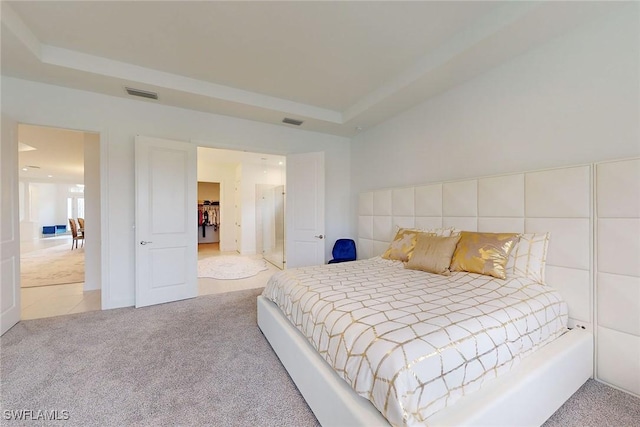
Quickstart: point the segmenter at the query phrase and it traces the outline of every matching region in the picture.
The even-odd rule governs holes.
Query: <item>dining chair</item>
[[[82,242],[82,248],[84,245],[84,235],[78,234],[78,228],[76,222],[73,218],[69,218],[69,222],[72,235],[72,244],[71,248],[73,251],[74,247],[74,243],[76,249],[78,246],[78,241],[81,240]]]
[[[84,237],[85,234],[84,229],[85,225],[84,222],[84,218],[77,218],[78,223],[79,227],[78,229],[78,233]]]

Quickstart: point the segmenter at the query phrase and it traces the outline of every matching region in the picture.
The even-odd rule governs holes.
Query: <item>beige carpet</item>
[[[0,413],[10,415],[0,421],[1,426],[120,427],[124,426],[147,427],[202,426],[223,427],[319,427],[318,423],[256,324],[256,298],[263,290],[257,289],[202,297],[137,309],[129,308],[90,312],[20,322],[0,338],[0,368],[1,374]],[[69,419],[56,421],[36,420],[11,421],[10,414],[22,410],[67,412]]]
[[[71,250],[70,242],[64,244],[21,254],[21,287],[32,287],[84,282],[84,257],[85,253],[82,247]]]
[[[138,309],[126,308],[67,315],[20,322],[0,338],[1,412],[9,414],[0,423],[7,426],[94,426],[107,427],[134,426],[139,427],[208,426],[243,427],[247,426],[315,427],[319,424],[256,324],[256,299],[262,289],[201,297]],[[638,427],[640,418],[640,399],[589,379],[542,427]],[[10,421],[10,413],[31,410],[36,415],[37,410],[68,411],[68,421]]]

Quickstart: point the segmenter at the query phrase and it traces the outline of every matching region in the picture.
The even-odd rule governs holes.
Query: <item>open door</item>
[[[286,186],[286,224],[286,268],[325,264],[325,222],[325,179],[324,152],[291,155],[287,155]]]
[[[1,121],[2,131],[1,136],[0,161],[1,198],[0,219],[1,228],[0,233],[1,248],[0,275],[1,284],[0,293],[0,334],[3,334],[19,321],[21,314],[20,291],[20,246],[18,208],[19,201],[18,192],[18,148],[17,123],[3,114]]]
[[[135,159],[136,205],[135,221],[136,227],[136,291],[135,306],[140,307],[195,297],[198,293],[197,280],[197,181],[196,146],[188,143],[141,136],[137,136],[135,142]]]

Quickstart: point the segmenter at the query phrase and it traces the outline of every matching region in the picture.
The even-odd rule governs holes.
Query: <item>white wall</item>
[[[30,183],[32,194],[31,206],[32,208],[32,220],[38,223],[38,229],[42,231],[42,226],[47,225],[66,224],[66,221],[57,217],[58,210],[58,206],[66,203],[66,197],[59,197],[59,193],[65,193],[58,191],[58,185],[51,183]]]
[[[349,139],[273,125],[159,105],[152,102],[124,99],[2,76],[2,111],[15,120],[24,123],[100,132],[101,136],[102,159],[103,241],[105,251],[103,255],[103,308],[109,308],[133,305],[134,301],[134,138],[136,134],[187,141],[212,141],[211,146],[285,155],[291,153],[314,151],[324,151],[327,159],[327,233],[336,236],[346,234],[349,230],[349,175]],[[330,247],[325,251],[330,254]]]
[[[243,163],[241,170],[241,179],[240,186],[242,209],[241,215],[242,235],[241,254],[255,254],[257,250],[256,205],[256,185],[262,184],[281,185],[285,185],[285,177],[284,166],[280,168],[274,167],[267,168],[257,164]]]
[[[368,190],[569,165],[588,163],[599,160],[637,156],[640,152],[640,118],[639,3],[626,5],[622,12],[602,18],[513,59],[490,71],[358,135],[352,142],[351,188],[354,204],[359,193]],[[355,230],[355,213],[352,224]]]
[[[67,200],[70,184],[62,183],[31,182],[27,180],[20,180],[20,203],[24,207],[24,211],[20,221],[21,237],[21,241],[25,241],[42,238],[42,226],[67,225],[68,230],[67,207]]]
[[[102,240],[101,223],[101,206],[100,202],[101,198],[100,177],[100,135],[95,133],[84,133],[84,165],[85,233],[86,238],[84,243],[85,251],[85,279],[84,290],[95,290],[101,288],[101,244]]]
[[[589,163],[640,156],[640,2],[624,5],[623,11],[607,16],[513,59],[494,69],[357,136],[352,142],[351,176],[353,224],[355,230],[358,194],[368,190],[416,185],[442,181]],[[602,271],[618,274],[614,281],[599,272],[596,279],[598,320],[597,337],[597,377],[627,391],[638,394],[638,330],[624,313],[637,313],[637,303],[626,303],[638,295],[637,268],[631,273],[611,268],[611,264],[620,263],[628,269],[638,265],[609,250],[611,261]],[[604,233],[615,238],[608,247],[632,247],[622,254],[638,253],[638,238],[624,239],[625,233],[637,226],[637,207],[632,204],[638,198],[616,196],[626,210],[625,218],[621,233]],[[619,183],[631,195],[637,190]],[[598,258],[598,269],[606,263]],[[605,218],[613,223],[620,218]],[[607,190],[604,194],[621,194]],[[584,285],[594,278],[585,278]]]

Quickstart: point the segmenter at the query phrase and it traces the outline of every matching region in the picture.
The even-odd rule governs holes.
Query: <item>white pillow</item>
[[[545,283],[545,266],[549,241],[550,237],[549,233],[526,233],[520,235],[520,239],[511,252],[506,267],[507,277],[526,277],[540,283]]]

